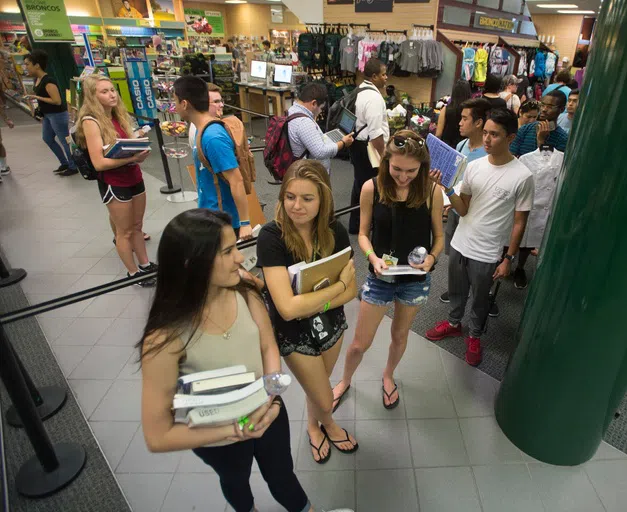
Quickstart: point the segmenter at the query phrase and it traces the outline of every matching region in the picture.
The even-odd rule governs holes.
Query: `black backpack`
[[[325,44],[326,64],[334,70],[339,70],[340,66],[340,55],[341,57],[339,46],[341,40],[343,36],[339,34],[325,34]]]
[[[299,60],[304,68],[310,68],[313,63],[314,41],[314,34],[309,32],[305,32],[300,34],[298,41],[298,54]]]
[[[87,148],[83,149],[77,143],[75,137],[75,130],[69,133],[71,134],[67,137],[67,141],[70,147],[71,153],[70,157],[75,164],[82,177],[87,180],[97,180],[99,175],[98,171],[94,167],[91,161]],[[82,119],[94,119],[87,116]]]
[[[344,90],[344,96],[330,107],[327,118],[327,126],[326,130],[329,131],[338,128],[342,117],[343,110],[346,109],[355,115],[355,110],[356,100],[359,93],[366,90],[374,90],[378,92],[377,88],[366,86],[355,88],[352,92],[348,93]]]
[[[325,39],[325,35],[316,33],[317,34],[312,34],[313,38],[312,67],[316,69],[322,69],[326,63],[326,54]]]

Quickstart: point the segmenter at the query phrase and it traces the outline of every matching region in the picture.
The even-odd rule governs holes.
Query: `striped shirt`
[[[510,152],[517,157],[530,153],[538,149],[536,127],[539,122],[535,122],[523,126],[519,129],[516,138],[512,143],[510,147]],[[562,152],[565,151],[568,140],[568,133],[559,126],[547,136],[546,144],[547,144]]]
[[[288,110],[288,116],[299,113],[304,113],[309,117],[301,117],[294,119],[288,123],[288,134],[291,148],[294,156],[298,158],[308,152],[307,158],[319,160],[329,173],[330,172],[331,160],[338,152],[338,145],[326,137],[314,119],[313,114],[309,109],[298,103],[294,103]]]

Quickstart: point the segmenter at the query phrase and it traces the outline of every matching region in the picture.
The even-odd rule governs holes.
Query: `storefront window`
[[[503,0],[502,10],[508,12],[514,13],[516,14],[520,14],[522,9],[522,0]]]
[[[470,10],[457,7],[449,6],[445,6],[443,14],[443,23],[448,24],[457,25],[467,27],[470,25],[471,14]]]
[[[499,0],[477,0],[477,5],[493,9],[497,9],[498,11],[500,2]]]

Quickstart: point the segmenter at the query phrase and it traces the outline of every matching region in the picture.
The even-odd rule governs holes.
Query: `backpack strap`
[[[196,143],[197,154],[202,164],[212,175],[218,201],[218,206],[219,210],[223,211],[222,196],[219,182],[221,178],[228,185],[228,181],[219,173],[215,173],[206,157],[202,148],[202,138],[207,128],[214,124],[219,124],[230,134],[221,120],[211,120],[197,130]]]

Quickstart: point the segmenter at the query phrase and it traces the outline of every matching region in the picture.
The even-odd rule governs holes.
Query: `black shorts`
[[[135,185],[128,187],[122,187],[109,185],[98,179],[98,185],[103,204],[109,204],[114,199],[120,202],[130,202],[134,197],[145,193],[145,186],[143,180]]]

